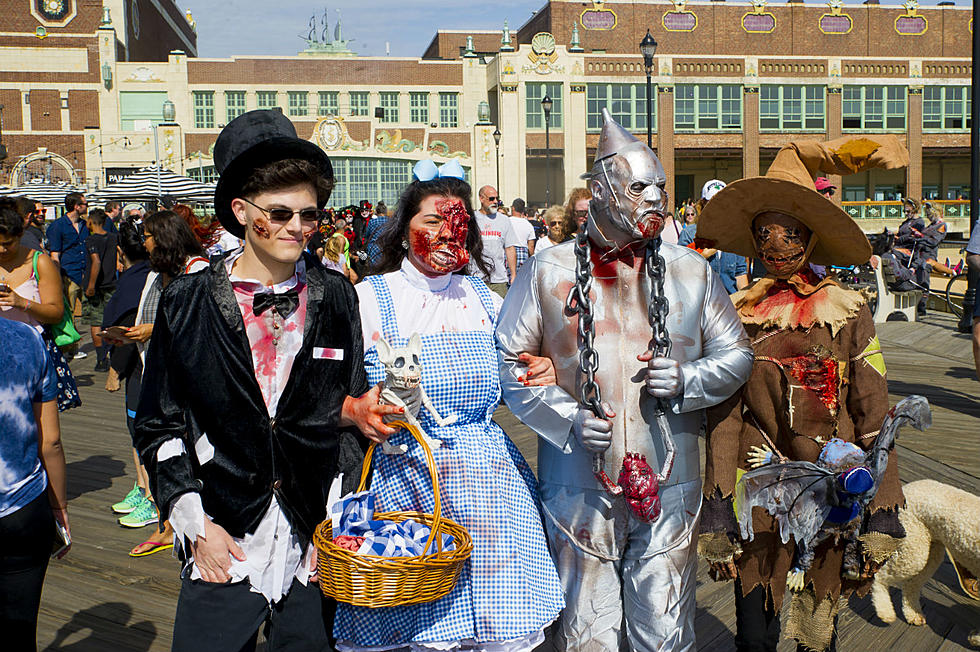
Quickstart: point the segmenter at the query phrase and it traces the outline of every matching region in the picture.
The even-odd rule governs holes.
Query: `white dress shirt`
[[[312,574],[309,568],[314,547],[310,544],[304,552],[277,499],[273,498],[254,533],[247,533],[244,538],[233,537],[246,557],[242,562],[230,556],[231,566],[228,572],[232,583],[248,579],[252,591],[262,594],[270,603],[280,600],[288,591],[295,577],[305,586]],[[300,307],[283,321],[271,308],[256,318],[251,310],[251,296],[263,285],[256,280],[239,278],[232,273],[232,267],[240,255],[240,251],[226,258],[225,264],[241,310],[253,356],[253,367],[266,370],[256,375],[269,413],[274,414],[281,394],[286,385],[293,361],[300,350],[305,317],[305,291],[301,290]],[[210,518],[204,511],[199,492],[189,492],[180,496],[171,509],[170,520],[177,542],[194,541],[204,534],[205,518]],[[295,274],[285,282],[273,285],[271,291],[278,294],[297,287],[305,288],[305,263],[301,259],[297,264]],[[174,438],[162,444],[157,453],[158,462],[185,453],[184,441]],[[195,445],[198,462],[203,465],[213,457],[214,451],[204,432]],[[259,340],[272,328],[282,333],[271,346],[273,350],[261,352],[257,350]],[[191,567],[191,579],[203,579],[188,549],[187,562]],[[267,358],[263,365],[258,356]]]
[[[471,283],[460,274],[446,274],[436,277],[425,276],[405,257],[400,270],[385,274],[384,279],[391,295],[400,335],[407,338],[416,332],[423,335],[445,332],[466,332],[483,330],[492,334],[494,327]],[[376,344],[377,340],[383,336],[380,308],[371,283],[363,282],[355,286],[358,295],[365,352]],[[489,292],[498,313],[504,300],[494,292]]]

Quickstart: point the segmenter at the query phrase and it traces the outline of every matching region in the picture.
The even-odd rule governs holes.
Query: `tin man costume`
[[[556,641],[561,649],[618,652],[627,640],[630,650],[694,650],[696,537],[700,508],[701,479],[697,438],[705,408],[727,399],[748,379],[752,363],[751,345],[720,280],[696,252],[659,241],[667,206],[664,169],[653,152],[611,119],[604,109],[604,125],[589,180],[592,197],[587,225],[575,241],[559,244],[534,256],[522,267],[501,309],[496,335],[504,400],[515,415],[539,434],[539,481],[549,539],[567,598]],[[548,357],[554,362],[558,385],[529,387],[517,356],[524,352]],[[618,487],[607,476],[603,466],[620,472]]]

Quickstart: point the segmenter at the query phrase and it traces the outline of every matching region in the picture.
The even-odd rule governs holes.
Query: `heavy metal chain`
[[[601,404],[601,391],[595,377],[599,362],[598,353],[594,347],[595,330],[593,305],[590,296],[593,280],[590,257],[590,247],[586,229],[584,224],[576,234],[575,246],[576,266],[575,282],[566,300],[566,309],[570,312],[578,314],[578,333],[580,341],[579,354],[579,368],[585,378],[579,389],[579,400],[581,404],[588,407],[599,419],[607,419]],[[594,476],[607,492],[613,495],[622,495],[623,488],[613,482],[606,472],[603,453],[594,453],[592,465]]]
[[[660,252],[661,239],[658,237],[648,246],[646,266],[651,288],[651,297],[648,308],[648,318],[652,331],[652,348],[654,357],[669,357],[672,345],[666,323],[669,312],[669,302],[664,292],[665,272],[665,261]],[[658,477],[660,484],[664,484],[670,477],[676,451],[672,436],[672,432],[666,415],[670,407],[665,398],[657,398],[656,418],[665,446],[665,455],[662,467]]]
[[[586,229],[582,226],[576,234],[574,253],[576,258],[575,282],[566,299],[566,310],[578,315],[579,357],[579,368],[584,378],[579,390],[579,402],[590,409],[599,419],[607,419],[601,404],[601,390],[594,377],[599,365],[599,357],[594,345],[595,332],[594,309],[590,296],[593,280],[590,257],[590,246]],[[651,287],[651,298],[648,308],[648,318],[652,331],[653,350],[655,357],[667,357],[672,349],[666,322],[670,306],[664,291],[665,262],[659,251],[660,241],[658,237],[648,248],[646,265]],[[667,448],[667,454],[659,477],[664,481],[669,478],[674,456],[674,448],[669,425],[666,420],[667,402],[663,399],[658,399],[657,420]],[[624,490],[610,480],[604,469],[604,457],[602,453],[593,455],[593,471],[596,477],[609,493],[619,495]]]
[[[593,281],[590,258],[590,246],[585,228],[581,227],[576,235],[575,244],[576,269],[575,282],[566,299],[566,309],[570,312],[578,314],[578,334],[581,344],[579,351],[579,368],[585,378],[579,389],[579,400],[581,404],[589,407],[598,418],[605,419],[606,417],[601,406],[601,391],[595,379],[595,373],[598,368],[599,356],[594,347],[595,330],[593,305],[590,296]]]
[[[671,349],[672,344],[667,329],[666,321],[669,311],[669,302],[664,292],[665,272],[665,261],[660,252],[661,239],[658,237],[648,246],[646,266],[651,288],[651,299],[648,306],[648,319],[652,330],[653,352],[655,357],[668,357]],[[665,401],[660,401],[662,408]]]

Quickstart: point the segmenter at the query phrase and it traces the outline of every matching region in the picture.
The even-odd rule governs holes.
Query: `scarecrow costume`
[[[698,439],[704,408],[725,400],[745,382],[752,366],[750,345],[724,288],[703,257],[689,249],[659,242],[668,203],[663,187],[667,178],[655,153],[613,121],[603,108],[605,122],[589,179],[592,193],[587,224],[576,239],[541,251],[523,265],[504,302],[496,331],[503,397],[512,412],[539,435],[539,482],[547,533],[567,601],[555,639],[560,650],[695,650],[696,532],[702,497]],[[557,385],[529,386],[522,376],[527,372],[517,357],[522,353],[550,357],[556,369]],[[654,395],[658,370],[676,370],[682,381],[667,394]],[[594,425],[606,424],[604,447],[595,445],[586,432]],[[603,400],[615,415],[600,416]]]
[[[872,247],[858,226],[838,206],[814,190],[814,173],[849,174],[873,167],[898,168],[908,164],[908,151],[892,136],[879,135],[829,141],[792,143],[782,148],[765,176],[738,180],[719,192],[702,211],[697,234],[722,250],[762,259],[769,274],[731,297],[752,341],[755,359],[750,379],[739,393],[708,411],[707,446],[700,551],[718,572],[718,565],[733,562],[737,570],[738,649],[774,649],[779,636],[779,612],[794,558],[794,541],[783,543],[775,520],[763,509],[753,511],[754,540],[744,541],[738,535],[732,501],[737,481],[749,466],[754,447],[771,449],[780,458],[814,462],[833,437],[869,450],[889,408],[884,362],[871,314],[861,293],[841,287],[832,277],[818,279],[807,264],[852,265],[868,262]],[[842,579],[843,542],[832,538],[817,547],[814,563],[801,578],[803,589],[794,593],[786,633],[806,648],[822,651],[831,645],[839,598],[855,590],[868,591],[870,580]],[[903,501],[893,450],[881,484],[863,519],[859,536],[863,555],[880,564],[893,552],[904,533],[897,516]]]

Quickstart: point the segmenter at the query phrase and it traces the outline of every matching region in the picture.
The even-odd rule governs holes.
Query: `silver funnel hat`
[[[638,241],[650,240],[659,236],[666,218],[668,199],[665,191],[666,175],[657,155],[646,145],[613,120],[607,109],[603,107],[602,112],[604,122],[592,171],[583,177],[590,180],[591,199],[587,227],[590,238],[597,246],[614,249],[621,248]]]

